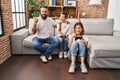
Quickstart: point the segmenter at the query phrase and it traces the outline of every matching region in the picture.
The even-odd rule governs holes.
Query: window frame
[[[0,20],[1,26],[0,24],[1,29],[0,30],[1,30],[0,37],[4,35],[3,24],[2,18],[2,14],[1,3],[0,4]]]
[[[27,1],[23,0],[24,2],[24,4],[20,4],[20,1],[23,3],[21,0],[14,0],[13,5],[14,3],[14,7],[12,4],[12,8],[14,8],[12,11],[12,18],[14,15],[13,22],[13,30],[16,31],[25,27],[26,27],[26,5],[25,7],[26,2]],[[24,22],[24,25],[22,26],[21,22]],[[20,5],[24,5],[24,8],[23,10],[23,6]],[[20,9],[18,10],[16,10],[16,8]],[[22,10],[23,11],[20,10],[21,8]],[[25,21],[22,20],[23,18],[24,20]],[[21,17],[22,15],[22,19]],[[18,22],[19,20],[19,24]],[[11,1],[12,1],[13,0],[11,0]],[[16,2],[17,1],[19,2]],[[16,5],[17,3],[17,6]],[[17,19],[18,18],[20,19]],[[14,22],[14,20],[15,20],[15,21]]]

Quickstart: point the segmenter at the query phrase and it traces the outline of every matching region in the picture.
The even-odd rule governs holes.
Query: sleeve
[[[84,35],[83,38],[84,39],[87,41],[89,41],[89,38],[88,37]]]

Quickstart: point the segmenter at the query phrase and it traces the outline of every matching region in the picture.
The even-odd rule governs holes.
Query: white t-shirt
[[[57,24],[57,35],[60,35],[62,33],[63,34],[70,34],[71,32],[70,28],[70,24],[67,24],[67,22],[63,23],[61,25],[61,33],[58,31],[59,27],[59,24]]]
[[[38,17],[37,29],[36,36],[39,38],[46,38],[50,36],[54,36],[54,28],[53,27],[55,24],[53,20],[51,18],[47,17],[48,18],[44,20],[40,17]]]

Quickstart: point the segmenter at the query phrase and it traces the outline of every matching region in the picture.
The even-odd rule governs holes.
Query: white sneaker
[[[52,56],[50,55],[49,54],[48,60],[52,60]]]
[[[67,52],[65,50],[64,54],[64,58],[67,58]]]
[[[43,61],[41,62],[47,63],[48,62],[45,56],[42,55],[41,57],[40,55],[40,59]]]
[[[76,66],[74,65],[70,65],[69,70],[68,72],[71,73],[75,73],[75,70]]]
[[[62,58],[63,56],[63,52],[59,52],[59,58]]]
[[[80,65],[81,71],[83,73],[87,73],[88,72],[86,66],[83,64]]]

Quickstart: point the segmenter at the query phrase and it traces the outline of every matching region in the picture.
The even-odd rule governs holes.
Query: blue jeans
[[[32,41],[33,47],[35,49],[39,51],[47,58],[48,58],[50,54],[51,54],[58,44],[58,39],[56,39],[53,37],[49,37],[44,39],[36,37],[34,37]],[[47,47],[43,47],[42,44],[43,44],[46,43],[51,44]]]
[[[67,55],[68,59],[72,60],[71,59],[71,55],[72,57],[73,55],[77,57],[77,61],[80,61],[80,56],[86,56],[86,48],[84,43],[80,42],[73,41],[73,42]]]
[[[63,38],[57,37],[59,41],[60,52],[67,51],[68,47],[68,38]]]

